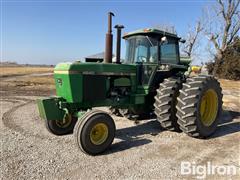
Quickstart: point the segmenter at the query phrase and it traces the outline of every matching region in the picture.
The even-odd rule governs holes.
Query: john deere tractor
[[[122,37],[126,42],[126,56],[124,61],[120,59],[121,30],[124,26],[116,25],[117,33],[116,62],[112,62],[112,19],[113,13],[108,13],[108,31],[106,35],[106,42],[105,57],[103,62],[87,62],[61,63],[57,65],[54,70],[54,76],[56,88],[56,96],[37,100],[40,117],[44,119],[48,130],[55,135],[65,135],[73,132],[77,144],[83,152],[91,155],[95,155],[103,152],[112,144],[115,134],[116,127],[111,115],[103,111],[95,109],[94,107],[108,106],[113,109],[128,113],[137,117],[145,115],[154,114],[162,127],[168,130],[175,131],[182,131],[191,136],[198,138],[204,138],[213,134],[216,129],[222,109],[222,94],[220,84],[214,77],[201,75],[189,77],[189,63],[185,61],[180,61],[179,49],[179,45],[183,40],[174,34],[151,28],[138,30],[126,34]]]

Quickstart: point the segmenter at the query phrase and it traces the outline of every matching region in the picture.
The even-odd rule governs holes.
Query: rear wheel
[[[177,110],[178,124],[180,125],[180,129],[184,132],[191,136],[196,137],[200,137],[202,138],[207,137],[214,133],[217,127],[222,110],[222,90],[220,84],[217,80],[210,76],[198,76],[196,77],[188,78],[182,89],[178,98]]]
[[[59,135],[64,135],[72,133],[75,125],[77,121],[77,118],[72,116],[73,115],[68,114],[66,115],[65,116],[63,120],[45,120],[45,123],[46,127],[50,133],[51,132],[52,134]]]
[[[77,122],[77,123],[74,129],[74,135],[77,143],[79,147],[83,152],[87,154],[94,155],[99,154],[103,152],[108,148],[109,148],[112,143],[115,136],[115,131],[116,129],[115,124],[112,118],[106,113],[102,111],[97,110],[93,110],[88,112]]]
[[[176,131],[180,131],[179,125],[177,123],[176,111],[177,112],[176,106],[177,102],[177,98],[179,94],[179,90],[182,86],[181,81],[179,78],[168,78],[163,81],[160,85],[159,89],[157,90],[157,94],[155,97],[155,101],[154,105],[155,109],[155,113],[157,117],[157,119],[160,123],[162,127],[168,130]]]

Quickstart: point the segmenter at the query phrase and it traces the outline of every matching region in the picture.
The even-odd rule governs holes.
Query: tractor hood
[[[89,102],[91,103],[98,100],[101,101],[107,98],[110,90],[110,85],[113,81],[113,83],[117,83],[116,79],[123,77],[127,77],[131,78],[131,82],[134,83],[136,78],[136,65],[119,64],[105,63],[85,63],[76,62],[72,63],[61,63],[57,65],[54,70],[54,76],[56,88],[56,95],[63,98],[67,101],[71,103],[76,102],[74,103],[79,103],[83,104],[85,102]]]
[[[76,62],[72,63],[61,63],[57,65],[56,66],[54,69],[54,74],[72,74],[99,75],[130,75],[132,76],[136,74],[136,66],[134,65],[121,64],[103,63],[85,63]]]

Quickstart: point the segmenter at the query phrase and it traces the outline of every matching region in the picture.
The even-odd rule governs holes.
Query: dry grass
[[[35,84],[50,85],[54,85],[54,80],[53,76],[42,76],[40,77],[26,77],[19,79],[15,80],[15,82],[27,82],[28,84],[37,85]]]
[[[54,90],[55,88],[53,75],[45,75],[45,73],[51,73],[53,72],[53,68],[49,67],[34,67],[24,66],[21,66],[17,67],[0,67],[0,77],[1,79],[0,83],[1,89],[5,90],[24,90],[29,91],[34,90],[39,91]],[[33,74],[43,74],[43,76],[33,76]]]
[[[26,77],[26,76],[19,78],[10,79],[5,81],[0,82],[0,85],[3,87],[15,88],[22,89],[31,90],[36,90],[38,89],[39,91],[49,89],[55,89],[54,80],[53,76],[51,75],[47,76],[43,76],[37,77],[32,76]]]
[[[230,80],[220,79],[221,86],[223,90],[223,105],[225,108],[226,109],[233,111],[239,112],[240,110],[240,81],[236,81]]]
[[[219,82],[221,83],[221,87],[224,89],[233,90],[240,91],[240,81],[236,81],[223,79],[220,79]]]
[[[24,75],[36,73],[48,73],[53,72],[53,68],[51,67],[0,67],[0,77],[8,77],[13,76]]]

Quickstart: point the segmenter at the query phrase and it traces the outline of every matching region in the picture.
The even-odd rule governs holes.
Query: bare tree
[[[182,47],[182,52],[186,54],[189,57],[191,57],[194,52],[195,49],[198,42],[199,42],[198,39],[200,34],[203,30],[203,28],[202,24],[200,20],[199,19],[196,23],[194,28],[189,27],[189,29],[185,39],[186,41]]]
[[[206,24],[203,26],[207,27],[205,30],[206,35],[210,41],[212,43],[215,50],[215,61],[217,64],[222,62],[223,53],[224,53],[226,49],[232,42],[234,38],[237,34],[239,32],[240,26],[240,13],[239,6],[240,0],[215,0],[217,1],[215,5],[215,6],[210,7],[212,8],[207,12],[205,10],[205,15],[207,18]]]

